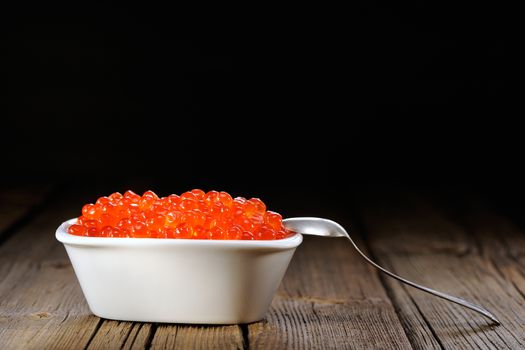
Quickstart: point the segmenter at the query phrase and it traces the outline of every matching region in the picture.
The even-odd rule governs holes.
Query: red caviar
[[[198,188],[179,195],[174,194],[164,197],[159,197],[152,191],[147,191],[141,196],[131,191],[127,191],[123,195],[117,192],[105,197],[99,198],[95,204],[86,204],[82,209],[82,215],[78,218],[77,223],[70,226],[68,232],[73,235],[96,237],[166,238],[199,239],[234,240],[271,240],[289,237],[293,234],[283,227],[281,214],[266,210],[266,206],[259,198],[252,198],[248,200],[242,197],[233,198],[226,192],[210,191],[206,193]]]

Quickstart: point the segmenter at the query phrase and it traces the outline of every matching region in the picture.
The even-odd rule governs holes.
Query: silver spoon
[[[328,237],[346,237],[362,257],[373,266],[393,278],[418,289],[458,304],[480,313],[499,325],[500,321],[490,312],[484,308],[480,306],[465,300],[415,283],[398,276],[380,266],[367,257],[357,246],[343,227],[337,223],[327,219],[311,217],[284,218],[283,222],[286,228],[295,232],[307,235],[312,235]]]

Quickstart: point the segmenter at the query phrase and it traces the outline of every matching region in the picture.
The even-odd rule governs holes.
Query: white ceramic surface
[[[182,239],[113,238],[71,236],[66,229],[77,220],[73,219],[63,223],[56,231],[56,238],[64,244],[86,299],[92,312],[99,317],[118,320],[156,322],[214,324],[230,324],[254,322],[263,318],[284,275],[295,250],[302,241],[300,233],[286,239],[269,241],[190,240]]]

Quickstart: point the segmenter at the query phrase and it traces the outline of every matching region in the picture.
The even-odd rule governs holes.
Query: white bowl
[[[84,237],[69,234],[66,229],[77,220],[71,219],[60,225],[56,232],[56,238],[64,244],[87,302],[92,312],[102,318],[131,321],[212,324],[230,324],[254,322],[263,319],[297,246],[303,241],[300,233],[286,239],[261,241],[169,239]]]

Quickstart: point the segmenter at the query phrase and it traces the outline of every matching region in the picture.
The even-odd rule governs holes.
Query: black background
[[[85,185],[110,184],[117,190],[150,188],[166,194],[193,188],[228,190],[234,195],[289,198],[294,194],[342,197],[361,187],[385,182],[427,188],[465,188],[487,193],[509,203],[520,203],[522,189],[522,131],[514,117],[508,79],[511,72],[507,56],[504,8],[462,8],[455,4],[419,2],[390,3],[369,1],[353,8],[280,7],[239,8],[195,9],[149,3],[89,5],[31,6],[3,11],[1,72],[4,87],[1,138],[3,182],[67,181]]]

